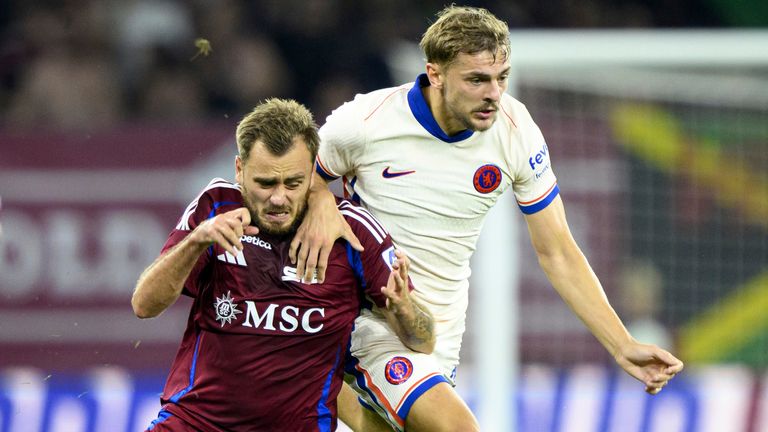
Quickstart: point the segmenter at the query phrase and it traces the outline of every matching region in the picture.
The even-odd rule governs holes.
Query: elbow
[[[157,317],[158,313],[153,311],[142,302],[138,300],[135,294],[131,301],[133,311],[137,318],[141,319],[145,319]]]

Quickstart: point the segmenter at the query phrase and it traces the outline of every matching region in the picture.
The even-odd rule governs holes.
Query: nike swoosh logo
[[[385,178],[393,178],[401,176],[410,174],[415,173],[415,170],[406,171],[392,172],[389,171],[390,167],[388,165],[382,172],[382,176]]]

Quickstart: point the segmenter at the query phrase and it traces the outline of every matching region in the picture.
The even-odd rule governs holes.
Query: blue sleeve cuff
[[[545,208],[550,204],[559,193],[559,188],[557,184],[555,184],[550,191],[545,194],[545,195],[534,201],[525,205],[518,203],[519,207],[524,214],[532,214],[536,213]]]

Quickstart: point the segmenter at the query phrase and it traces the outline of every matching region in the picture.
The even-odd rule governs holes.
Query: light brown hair
[[[318,129],[311,113],[306,107],[293,100],[271,98],[258,105],[239,122],[236,132],[236,139],[240,158],[246,162],[255,142],[260,140],[269,152],[276,156],[281,156],[290,150],[293,146],[293,139],[297,136],[303,138],[311,155],[311,159],[314,161],[318,151],[319,143]]]
[[[438,19],[426,30],[420,42],[420,46],[426,56],[427,62],[447,66],[456,58],[459,53],[473,54],[485,51],[489,51],[495,55],[500,49],[505,61],[509,55],[509,29],[506,23],[496,17],[487,10],[482,8],[466,7],[452,5],[445,8],[437,14]]]

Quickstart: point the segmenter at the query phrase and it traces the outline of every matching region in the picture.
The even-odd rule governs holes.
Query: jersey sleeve
[[[519,128],[521,147],[516,161],[515,170],[516,174],[513,185],[514,194],[519,207],[524,214],[533,214],[547,207],[559,193],[559,188],[553,170],[547,145],[539,128],[535,123],[527,110],[523,105],[519,103],[518,110],[520,123]]]
[[[347,201],[342,201],[339,206],[339,210],[349,223],[353,231],[363,245],[364,251],[359,253],[361,277],[364,284],[365,294],[378,306],[383,308],[386,304],[386,298],[381,292],[381,287],[386,286],[392,268],[392,264],[396,261],[395,250],[391,237],[376,218],[366,210],[352,204]],[[412,282],[409,277],[409,291],[414,289]]]
[[[316,171],[327,180],[332,180],[354,172],[357,167],[356,162],[364,152],[365,144],[365,138],[363,127],[362,109],[357,98],[351,102],[347,102],[333,111],[319,131],[320,141],[320,146],[317,157]]]
[[[216,215],[242,206],[242,198],[239,187],[223,179],[217,178],[212,180],[200,194],[187,206],[175,228],[169,235],[162,249],[162,254],[178,244],[198,226],[206,220]],[[211,250],[209,247],[199,258],[192,270],[184,285],[183,294],[193,297],[197,296],[200,290],[200,274],[211,261]]]

